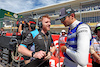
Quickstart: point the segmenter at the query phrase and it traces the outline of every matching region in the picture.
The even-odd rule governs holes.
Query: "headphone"
[[[41,29],[43,25],[42,24],[42,17],[41,15],[38,21],[38,25],[39,29]]]
[[[42,21],[43,17],[47,17],[48,19],[49,15],[47,14],[45,15],[43,15],[39,17],[38,22],[38,26],[40,30],[43,26]]]

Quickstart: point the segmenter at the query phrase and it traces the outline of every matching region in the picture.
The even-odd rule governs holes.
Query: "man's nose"
[[[48,24],[51,25],[51,23]]]

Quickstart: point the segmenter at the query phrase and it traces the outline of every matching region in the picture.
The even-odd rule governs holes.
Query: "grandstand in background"
[[[32,10],[19,13],[18,14],[28,17],[33,17],[37,23],[39,21],[37,19],[41,16],[45,14],[49,14],[51,18],[51,25],[52,23],[51,28],[51,32],[54,33],[58,33],[62,30],[60,29],[65,29],[67,32],[68,28],[68,27],[65,28],[63,24],[60,23],[60,21],[55,21],[55,19],[59,17],[59,10],[64,7],[66,8],[66,9],[70,7],[74,9],[75,10],[76,18],[81,21],[90,25],[92,30],[94,30],[95,25],[100,22],[100,0],[70,0],[72,1],[67,1],[65,2],[52,5],[48,6],[35,9]]]

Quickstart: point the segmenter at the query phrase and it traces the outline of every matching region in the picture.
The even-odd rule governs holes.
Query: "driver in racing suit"
[[[64,27],[69,26],[69,28],[67,36],[67,43],[66,45],[61,47],[62,52],[64,52],[64,55],[65,57],[63,66],[66,67],[83,67],[87,65],[88,63],[89,48],[90,45],[91,33],[90,27],[86,24],[84,24],[84,23],[77,20],[76,21],[75,14],[75,13],[73,9],[71,8],[67,9],[67,10],[64,8],[63,7],[60,11],[60,13],[61,13],[59,18],[56,20],[60,20],[61,22],[62,23],[66,26]]]

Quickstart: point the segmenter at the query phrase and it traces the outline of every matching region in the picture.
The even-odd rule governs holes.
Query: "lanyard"
[[[47,53],[48,45],[48,36],[46,35],[44,35],[43,38],[46,50]]]

